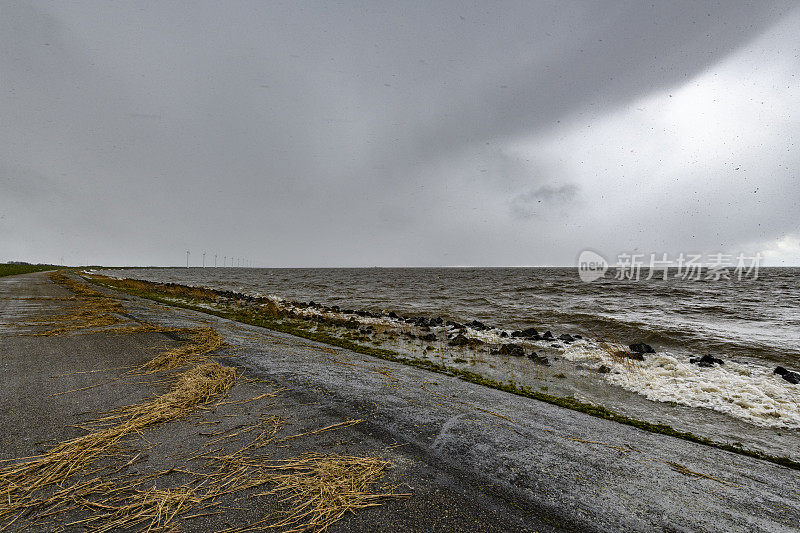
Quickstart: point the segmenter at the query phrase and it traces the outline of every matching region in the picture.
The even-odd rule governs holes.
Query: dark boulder
[[[538,331],[535,328],[531,327],[532,328],[527,328],[521,331],[521,336],[527,338],[535,340],[539,340],[540,338]]]
[[[554,340],[554,337],[552,333],[548,330],[540,337],[544,340]]]
[[[534,362],[534,363],[545,366],[550,366],[550,363],[547,357],[541,356],[539,356],[535,351],[528,355],[528,358]]]
[[[783,367],[779,366],[772,372],[781,376],[785,380],[790,383],[795,384],[800,384],[800,373],[789,371]]]
[[[499,335],[502,338],[506,338],[510,335],[505,331],[501,331]]]
[[[629,345],[629,347],[632,352],[641,353],[655,353],[655,351],[650,345],[643,343],[637,343]]]
[[[570,334],[566,334],[566,333],[561,335],[557,338],[567,343],[572,342],[575,340]]]
[[[442,318],[440,317],[434,317],[429,320],[429,324],[432,326],[441,326],[444,322]]]
[[[392,311],[393,312],[389,312],[387,316],[390,318],[397,319],[401,318],[396,314],[396,313]]]
[[[524,348],[520,345],[511,343],[509,344],[503,344],[500,348],[497,353],[500,355],[505,355],[517,357],[525,357]]]
[[[452,321],[448,320],[445,324],[447,327],[451,327],[457,329],[463,329],[463,326],[459,323]]]
[[[795,385],[800,384],[800,374],[795,372],[789,372],[789,373],[782,375],[782,378],[790,383],[795,384]]]
[[[691,364],[696,364],[701,367],[712,367],[716,364],[720,365],[724,365],[724,361],[722,359],[716,358],[710,355],[705,355],[699,358],[691,358],[690,361]]]
[[[490,329],[490,328],[481,322],[477,320],[474,320],[468,324],[468,326],[474,328],[472,329],[481,330],[485,330]]]
[[[437,336],[433,333],[427,333],[427,334],[419,336],[419,339],[423,341],[429,342],[433,342],[437,340]]]
[[[606,366],[607,365],[602,365],[598,368],[598,372],[601,373],[610,373],[611,371],[610,367]]]
[[[460,333],[450,340],[448,344],[451,346],[458,346],[462,347],[470,344],[470,339]]]

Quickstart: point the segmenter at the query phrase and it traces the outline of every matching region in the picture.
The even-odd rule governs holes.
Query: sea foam
[[[722,365],[709,368],[700,367],[689,362],[689,357],[666,352],[645,355],[644,361],[621,360],[612,356],[593,342],[582,342],[565,348],[564,357],[572,361],[582,362],[595,369],[605,364],[612,371],[602,376],[607,382],[644,396],[648,399],[661,402],[674,402],[685,406],[707,408],[739,418],[760,426],[779,428],[800,428],[800,386],[790,384],[772,372],[771,368],[758,364],[727,361]]]

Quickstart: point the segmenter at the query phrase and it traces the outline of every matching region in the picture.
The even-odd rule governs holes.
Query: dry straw
[[[77,298],[69,298],[77,304],[68,307],[66,312],[45,317],[33,321],[30,325],[55,326],[51,329],[36,335],[50,336],[59,335],[83,329],[111,326],[124,321],[119,316],[124,310],[118,300],[107,296],[78,282],[67,276],[61,270],[49,274],[51,280],[76,294]]]
[[[66,524],[67,527],[81,525],[96,533],[100,533],[144,525],[143,531],[154,533],[175,531],[179,529],[175,519],[179,513],[193,507],[202,501],[195,490],[189,487],[181,487],[173,489],[159,489],[154,487],[144,490],[127,487],[122,496],[107,498],[101,501],[81,500],[84,506],[93,510],[92,516]]]
[[[369,486],[380,478],[391,463],[375,457],[361,457],[310,453],[299,457],[260,466],[256,479],[260,476],[275,487],[260,495],[277,495],[288,508],[281,512],[278,520],[270,522],[268,527],[290,532],[312,530],[323,531],[350,512],[378,505],[386,498],[398,495],[391,493],[372,493]],[[267,517],[262,523],[270,521],[271,517]]]
[[[179,418],[220,395],[227,393],[235,381],[235,370],[215,363],[208,363],[190,369],[177,375],[173,386],[167,393],[142,403],[121,408],[115,413],[97,421],[103,427],[86,435],[62,443],[47,451],[44,455],[0,469],[0,522],[17,511],[23,512],[52,502],[48,499],[42,499],[40,491],[55,484],[62,485],[73,475],[84,471],[101,456],[113,452],[125,436],[141,432],[144,428]]]
[[[409,494],[396,494],[390,488],[388,492],[373,492],[372,487],[390,465],[388,461],[375,457],[364,457],[333,454],[308,453],[281,460],[274,460],[261,450],[269,444],[279,444],[293,439],[347,427],[363,421],[350,420],[278,439],[276,434],[285,421],[276,417],[270,417],[242,432],[260,428],[260,432],[249,444],[230,454],[217,455],[201,454],[212,474],[203,475],[208,487],[205,498],[217,498],[223,495],[259,488],[266,489],[251,496],[277,498],[279,510],[247,525],[223,530],[227,532],[277,529],[289,532],[312,530],[323,531],[347,514],[362,509],[379,505],[387,498],[405,497]]]
[[[69,308],[68,312],[43,318],[33,321],[31,325],[43,325],[56,326],[36,335],[51,336],[61,335],[78,330],[110,326],[124,321],[118,315],[124,312],[119,302],[109,299],[98,299],[79,300],[78,304]]]
[[[108,296],[96,290],[69,277],[62,271],[55,271],[48,276],[53,282],[66,288],[77,295],[84,297],[92,297],[107,298]]]
[[[200,361],[201,356],[225,346],[221,336],[213,328],[205,327],[206,328],[168,329],[163,329],[159,331],[170,331],[182,333],[188,333],[190,337],[188,342],[179,347],[165,351],[143,365],[141,370],[147,373],[169,370]]]

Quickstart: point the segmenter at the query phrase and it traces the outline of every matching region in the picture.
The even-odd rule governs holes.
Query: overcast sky
[[[191,249],[191,262],[199,265],[201,254],[245,257],[262,266],[573,265],[581,249],[592,248],[613,261],[620,252],[764,252],[770,264],[800,264],[800,10],[795,2],[540,2],[186,2],[11,2],[0,0],[0,260],[141,265],[182,265]]]

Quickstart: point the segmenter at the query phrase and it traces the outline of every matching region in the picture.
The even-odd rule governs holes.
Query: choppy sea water
[[[763,268],[756,279],[686,280],[674,277],[639,281],[613,279],[613,271],[605,278],[589,283],[581,281],[575,268],[402,268],[306,269],[163,268],[106,272],[115,276],[209,287],[303,302],[313,301],[346,309],[393,311],[406,316],[438,316],[464,323],[475,319],[508,330],[530,327],[560,333],[581,334],[586,340],[562,345],[558,350],[532,345],[533,349],[548,350],[571,364],[569,380],[551,380],[550,393],[568,394],[613,407],[642,418],[671,423],[692,431],[703,425],[725,426],[725,415],[736,420],[724,433],[731,437],[742,431],[741,422],[762,428],[800,429],[800,385],[792,385],[772,373],[777,364],[800,371],[800,268]],[[601,339],[628,344],[641,341],[652,345],[657,352],[632,368],[605,356],[595,343]],[[507,360],[502,370],[519,383],[535,383],[517,361]],[[727,361],[725,365],[705,369],[689,363],[689,358],[709,354]],[[672,412],[659,406],[669,404],[710,410],[692,423],[685,422],[694,415]],[[507,377],[488,361],[482,368],[495,379]],[[486,332],[473,332],[489,342],[509,342]],[[600,365],[610,366],[613,372],[597,374]],[[759,433],[759,442],[773,437]],[[536,370],[536,379],[542,379],[541,371]]]

